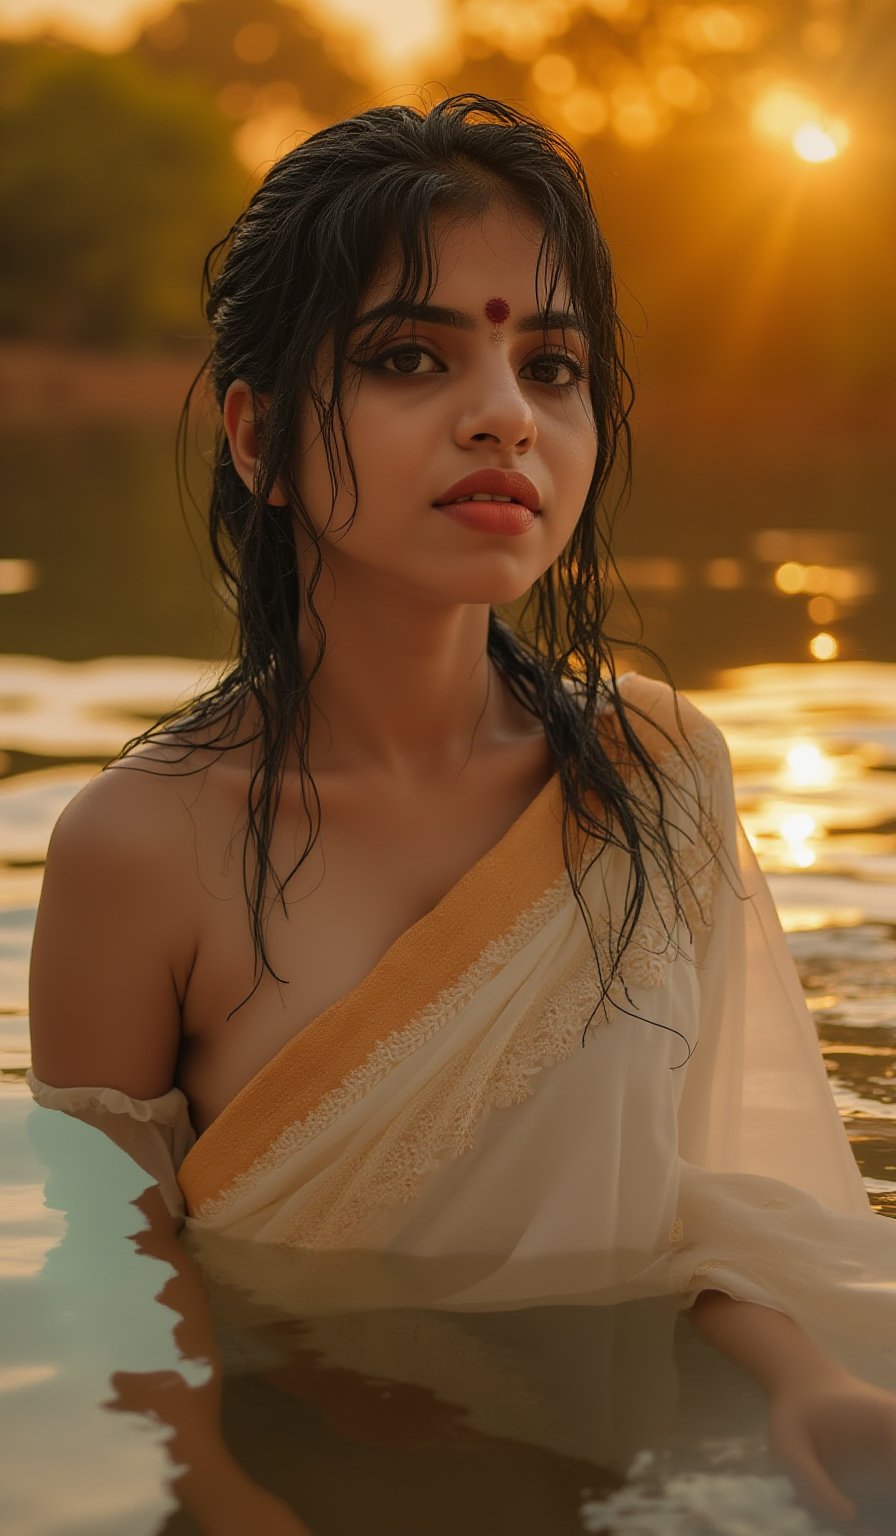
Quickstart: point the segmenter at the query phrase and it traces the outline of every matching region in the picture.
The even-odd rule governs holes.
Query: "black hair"
[[[496,99],[464,92],[423,110],[403,104],[373,108],[315,133],[275,162],[228,233],[207,255],[203,273],[203,299],[212,334],[210,353],[193,381],[181,415],[177,445],[184,447],[192,392],[206,373],[220,412],[230,383],[241,379],[268,404],[258,415],[259,453],[254,490],[250,493],[232,462],[227,434],[218,420],[208,513],[211,547],[235,612],[239,654],[221,680],[126,744],[120,756],[162,731],[192,749],[191,733],[232,717],[254,696],[262,745],[249,785],[243,872],[258,972],[248,1002],[270,965],[265,943],[264,898],[270,871],[285,912],[284,883],[269,866],[269,849],[288,749],[297,744],[305,810],[311,786],[318,823],[288,881],[311,851],[320,830],[320,803],[308,765],[309,686],[323,658],[327,636],[313,601],[323,564],[317,534],[302,503],[294,471],[299,412],[311,401],[320,423],[335,504],[339,455],[334,453],[334,415],[358,495],[342,409],[343,361],[363,296],[382,266],[384,249],[395,247],[401,259],[394,299],[426,302],[438,281],[430,220],[439,212],[473,217],[498,201],[524,209],[543,229],[537,273],[547,270],[546,309],[563,275],[573,311],[584,328],[596,442],[595,470],[574,532],[562,554],[533,586],[515,626],[490,609],[486,651],[516,699],[541,721],[558,769],[565,804],[596,851],[614,843],[631,857],[627,903],[606,977],[564,821],[563,859],[597,959],[602,1005],[644,903],[649,854],[672,895],[676,917],[684,920],[662,786],[668,777],[632,727],[618,684],[606,624],[615,567],[609,541],[614,516],[602,504],[614,469],[621,477],[620,505],[630,484],[630,414],[633,396],[609,253],[598,226],[583,165],[568,143],[540,122]],[[297,643],[303,602],[319,645],[315,666],[303,676]],[[605,751],[595,720],[611,703],[623,745],[622,756]],[[313,569],[305,584],[297,563],[294,518],[316,551]],[[329,397],[315,382],[315,362],[326,339],[334,345]],[[398,321],[379,320],[364,341],[393,334]],[[288,497],[286,507],[268,502],[276,482]],[[249,839],[256,850],[251,893],[249,883]]]

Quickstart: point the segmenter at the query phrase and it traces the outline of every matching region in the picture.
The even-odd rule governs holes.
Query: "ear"
[[[258,458],[257,413],[269,404],[269,397],[255,395],[247,383],[239,379],[232,382],[227,391],[223,405],[223,423],[228,438],[233,464],[247,488],[254,492],[257,472]],[[276,482],[267,501],[269,505],[286,506],[288,500]]]

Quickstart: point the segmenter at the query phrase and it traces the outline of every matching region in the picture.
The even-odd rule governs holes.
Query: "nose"
[[[536,441],[537,429],[531,405],[520,385],[509,358],[491,356],[488,365],[470,376],[455,431],[456,440],[462,446],[487,440],[501,447],[530,449]]]

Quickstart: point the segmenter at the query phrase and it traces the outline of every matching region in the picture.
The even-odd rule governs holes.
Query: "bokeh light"
[[[822,631],[813,636],[809,643],[810,654],[817,660],[824,661],[835,660],[839,653],[839,645],[837,639],[830,632]]]
[[[745,573],[742,561],[729,557],[716,557],[705,564],[705,579],[708,585],[717,590],[733,590],[745,584]]]
[[[38,584],[39,574],[37,563],[33,560],[21,558],[0,558],[0,595],[9,595],[28,592],[34,589]]]
[[[680,110],[690,111],[708,107],[711,101],[711,92],[705,83],[692,70],[681,64],[664,64],[658,68],[654,80],[655,89],[661,100]]]
[[[802,125],[815,119],[819,111],[818,105],[808,94],[794,87],[781,85],[763,93],[755,103],[751,116],[751,121],[754,131],[760,136],[774,140],[789,140]]]
[[[808,122],[800,125],[794,132],[791,138],[793,147],[800,158],[811,163],[821,163],[835,157],[846,145],[849,135],[845,124],[838,122],[831,122],[826,127],[816,122]]]
[[[806,607],[808,616],[813,623],[822,626],[830,624],[840,616],[840,609],[837,603],[830,597],[824,594],[811,597]]]
[[[670,24],[678,30],[681,37],[694,51],[727,53],[743,51],[756,45],[767,29],[767,20],[757,6],[747,4],[733,5],[708,4],[694,7],[678,7],[671,13]]]
[[[576,68],[572,61],[564,55],[556,53],[549,53],[541,56],[534,64],[532,70],[532,79],[538,89],[548,95],[564,95],[572,90],[576,82]]]
[[[826,116],[818,101],[803,89],[796,86],[783,84],[763,91],[753,105],[751,121],[754,132],[761,138],[786,144],[803,160],[810,163],[820,163],[833,158],[847,147],[850,136],[848,126],[842,120]]]
[[[607,123],[609,111],[605,97],[598,91],[591,89],[579,89],[572,92],[563,104],[562,111],[567,123],[578,133],[587,135],[599,133]]]
[[[784,594],[791,595],[805,591],[806,567],[797,561],[787,561],[778,567],[774,573],[774,583],[777,589]]]

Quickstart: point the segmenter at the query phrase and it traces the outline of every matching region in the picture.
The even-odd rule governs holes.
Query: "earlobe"
[[[254,492],[258,461],[258,439],[255,402],[252,391],[244,380],[234,380],[227,390],[222,409],[223,424],[229,442],[232,462],[247,489]],[[286,506],[288,501],[277,482],[267,500],[269,505]]]

